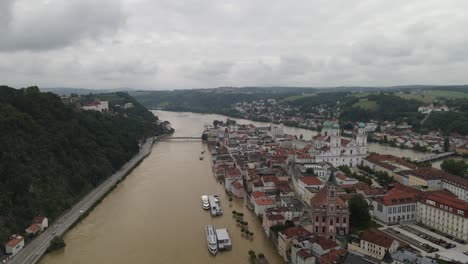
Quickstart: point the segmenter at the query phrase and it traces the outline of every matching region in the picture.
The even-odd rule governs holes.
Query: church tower
[[[359,123],[356,134],[355,138],[356,144],[361,155],[362,154],[367,154],[367,136],[366,127],[364,123]]]
[[[331,152],[335,155],[340,155],[341,149],[340,150],[341,144],[341,139],[340,132],[340,128],[338,123],[334,123],[332,126],[332,128],[330,134],[330,148]]]

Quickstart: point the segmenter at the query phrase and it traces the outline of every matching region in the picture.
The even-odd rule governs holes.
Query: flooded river
[[[243,200],[228,201],[223,186],[217,183],[211,172],[209,155],[205,154],[205,160],[199,161],[200,152],[204,147],[201,141],[176,141],[172,142],[158,142],[154,146],[151,154],[111,193],[79,224],[65,235],[66,249],[48,254],[41,260],[40,264],[72,264],[107,263],[120,264],[137,263],[141,264],[206,263],[249,263],[248,252],[251,248],[257,253],[264,253],[271,263],[283,263],[270,241],[267,240],[261,228],[261,224],[245,206]],[[175,136],[201,136],[204,123],[212,116],[184,113],[158,112],[159,119],[170,120],[176,131]],[[230,232],[233,245],[233,251],[219,253],[214,257],[208,252],[204,233],[204,225],[212,223],[218,228],[227,228]],[[201,206],[200,195],[209,193],[220,194],[225,216],[213,218]],[[250,240],[243,237],[231,214],[231,210],[244,211],[244,218],[249,224],[249,228],[254,234],[254,239]]]
[[[100,263],[126,264],[131,263],[147,264],[160,263],[249,263],[248,252],[251,248],[258,253],[264,253],[272,264],[283,263],[270,241],[266,239],[260,223],[251,212],[246,209],[243,200],[228,201],[223,186],[216,182],[211,172],[209,155],[205,154],[205,160],[199,161],[200,152],[205,146],[199,141],[171,141],[155,143],[150,156],[146,159],[111,193],[103,201],[88,217],[65,235],[66,249],[47,255],[41,260],[40,264],[77,264]],[[160,111],[154,111],[161,120],[169,120],[176,130],[175,136],[201,136],[204,124],[212,124],[213,120],[226,120],[225,116],[209,114],[181,113]],[[229,252],[221,252],[215,257],[211,256],[207,250],[203,227],[210,223],[219,228],[226,228],[230,231],[234,249]],[[209,193],[220,194],[226,215],[213,219],[207,211],[201,210],[200,195]],[[384,146],[377,144],[369,144],[369,151],[413,158],[418,158],[428,154]],[[253,241],[240,236],[240,229],[230,214],[232,210],[243,211],[251,231],[255,233]],[[308,140],[318,132],[304,129],[285,127],[285,133],[296,135]],[[234,119],[241,124],[252,123],[257,126],[266,126],[270,124],[240,119]]]

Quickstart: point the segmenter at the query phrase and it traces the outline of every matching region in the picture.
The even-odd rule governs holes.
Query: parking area
[[[446,249],[448,249],[456,247],[456,245],[445,240],[439,237],[435,237],[425,232],[423,232],[414,228],[410,226],[400,226],[400,228],[409,232],[425,240],[437,245]]]
[[[388,227],[387,229],[383,229],[381,230],[385,232],[399,240],[400,240],[408,244],[413,247],[418,249],[428,254],[433,253],[439,251],[437,248],[432,246],[427,243],[424,243],[406,234],[397,229],[392,227]]]
[[[461,239],[455,238],[451,236],[434,229],[429,228],[431,227],[424,226],[423,224],[418,223],[416,226],[428,231],[429,231],[438,235],[439,236],[444,237],[447,239],[452,240],[459,244],[464,245],[468,244],[465,241]]]

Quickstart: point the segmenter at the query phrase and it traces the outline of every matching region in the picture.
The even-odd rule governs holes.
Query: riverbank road
[[[50,244],[50,242],[54,236],[61,236],[77,221],[82,214],[88,210],[106,193],[133,168],[142,160],[151,153],[153,138],[149,138],[141,147],[139,153],[135,156],[114,174],[88,194],[68,211],[53,222],[48,229],[47,229],[28,244],[7,263],[10,264],[34,264],[38,262],[41,257],[45,252]]]

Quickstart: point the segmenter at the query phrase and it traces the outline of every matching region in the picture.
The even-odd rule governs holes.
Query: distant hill
[[[55,87],[57,88],[41,88],[39,89],[43,92],[51,92],[56,94],[60,96],[64,95],[68,96],[72,94],[82,95],[93,94],[99,94],[116,92],[123,91],[129,91],[133,90],[129,88],[107,89],[97,89],[77,88]]]

